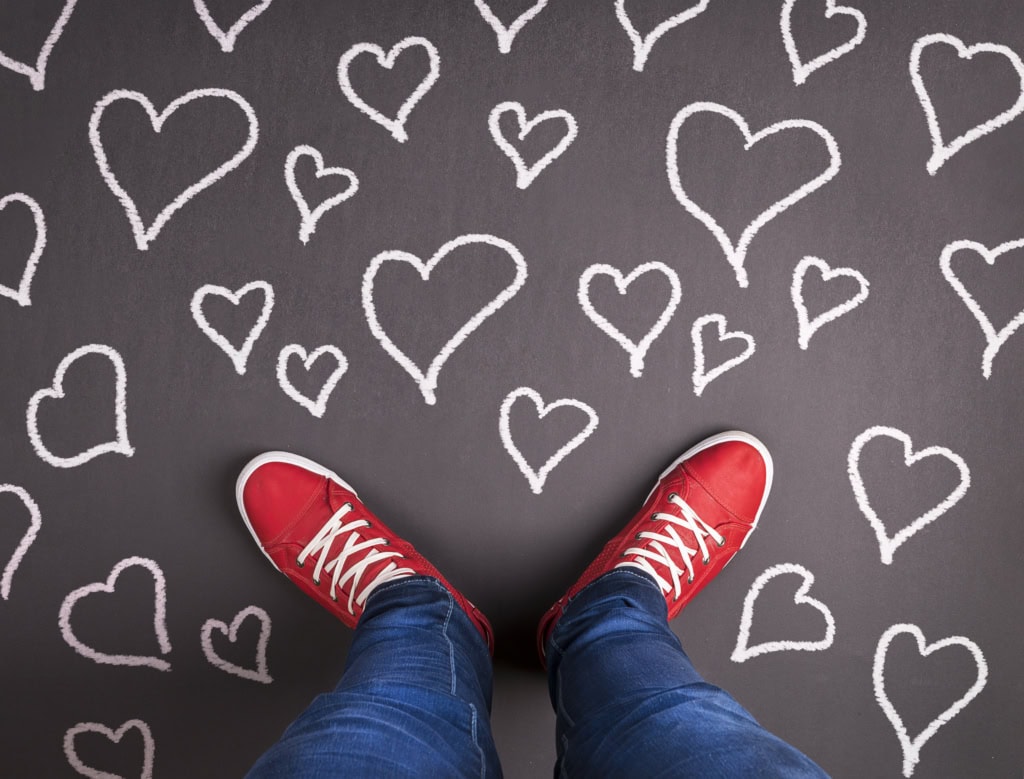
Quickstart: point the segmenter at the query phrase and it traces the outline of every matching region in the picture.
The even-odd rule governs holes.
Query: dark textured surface
[[[930,177],[928,129],[907,70],[913,42],[940,31],[1024,51],[1024,8],[1007,0],[855,1],[869,21],[861,46],[795,87],[779,28],[780,2],[720,2],[660,39],[640,74],[611,2],[554,1],[518,34],[507,56],[471,1],[275,2],[223,54],[188,2],[81,1],[51,54],[44,92],[0,68],[0,195],[24,191],[43,206],[49,231],[27,309],[0,297],[0,480],[25,487],[41,507],[42,528],[0,606],[2,680],[0,773],[11,778],[71,775],[60,744],[74,723],[146,720],[156,740],[155,776],[238,776],[342,667],[351,634],[271,570],[236,515],[233,480],[247,459],[266,448],[296,451],[334,467],[494,620],[498,638],[494,727],[508,776],[547,776],[554,757],[553,719],[533,650],[534,622],[641,500],[664,465],[703,436],[731,427],[755,432],[775,454],[776,484],[759,530],[727,571],[674,625],[699,669],[836,776],[900,776],[903,754],[872,690],[872,660],[880,635],[895,622],[919,624],[929,642],[963,634],[983,650],[991,675],[982,693],[923,747],[916,777],[1019,777],[1022,765],[1021,504],[1020,418],[1024,335],[1011,337],[982,378],[983,333],[938,269],[943,246],[964,237],[992,246],[1024,237],[1024,118],[968,146]],[[749,289],[740,289],[717,241],[674,198],[666,174],[665,134],[679,109],[704,99],[738,110],[755,131],[782,119],[813,119],[833,133],[844,160],[836,178],[760,230],[748,252]],[[255,109],[261,138],[249,159],[174,215],[146,252],[137,250],[124,211],[99,174],[86,133],[93,105],[111,89],[141,90],[160,110],[189,89],[236,89]],[[424,257],[464,233],[490,233],[514,243],[530,268],[525,287],[456,350],[441,372],[434,407],[370,334],[359,297],[363,273],[376,253],[396,248]],[[845,464],[852,440],[872,424],[899,427],[919,446],[947,445],[970,465],[972,485],[958,505],[898,549],[888,567],[852,492]],[[55,469],[37,457],[25,432],[25,406],[67,353],[86,343],[107,343],[125,358],[131,459],[109,453],[74,469]],[[209,100],[179,111],[156,137],[136,105],[111,107],[101,132],[111,165],[148,224],[167,201],[240,147],[246,131],[238,109]],[[71,651],[57,628],[61,601],[132,554],[154,559],[166,574],[170,672],[99,665]],[[755,214],[823,168],[823,145],[794,132],[746,153],[727,121],[710,116],[687,125],[679,166],[691,193],[735,238]],[[642,378],[629,376],[627,354],[585,317],[575,298],[579,274],[598,261],[627,271],[652,259],[669,264],[682,279],[682,304],[650,351]],[[835,644],[821,653],[783,652],[731,663],[744,596],[759,573],[782,561],[803,564],[817,576],[811,594],[830,606],[837,625]],[[337,59],[357,41],[390,46],[409,34],[428,37],[441,53],[440,78],[410,115],[404,145],[349,104],[337,86]],[[407,269],[378,277],[378,312],[387,331],[422,367],[470,312],[508,282],[499,252],[493,273],[444,268],[426,290]],[[590,403],[601,418],[596,432],[552,472],[541,495],[533,495],[498,437],[498,406],[519,386]],[[958,61],[950,47],[932,47],[921,64],[947,139],[1011,106],[1020,86],[998,54]],[[968,653],[955,648],[921,659],[906,636],[893,642],[886,666],[889,696],[915,735],[975,679]],[[235,289],[257,278],[273,284],[277,303],[242,376],[191,320],[189,300],[207,282]],[[580,123],[576,142],[524,191],[486,128],[492,106],[518,99],[530,114],[563,107]],[[897,444],[878,442],[863,457],[864,484],[891,532],[938,503],[956,481],[940,460],[905,469]],[[807,254],[860,270],[872,284],[865,304],[819,330],[802,352],[789,290],[794,266]],[[104,439],[113,425],[109,368],[99,360],[68,374],[66,401],[44,406],[39,427],[52,450],[69,455]],[[74,614],[80,639],[106,651],[153,653],[150,582],[138,569]],[[303,142],[360,176],[359,193],[324,216],[306,246],[282,173],[287,152]],[[253,603],[272,616],[268,687],[227,675],[205,661],[198,636],[205,619],[226,619]],[[351,364],[318,420],[277,387],[277,351],[291,343],[337,345]],[[690,324],[713,311],[756,338],[756,354],[693,396]],[[1024,250],[989,267],[967,254],[954,267],[998,329],[1024,306]],[[792,603],[790,579],[776,579],[761,594],[752,639],[820,638],[820,617]],[[0,1],[0,51],[32,60],[63,3]],[[579,429],[569,411],[538,424],[528,411],[513,418],[516,440],[530,461],[538,464]],[[426,63],[411,55],[391,75],[353,70],[368,101],[393,114]],[[15,284],[32,241],[31,222],[12,206],[0,214],[0,283]],[[793,31],[807,57],[843,42],[852,27],[823,22],[819,0],[800,0]],[[644,333],[666,300],[638,284],[625,307],[594,290],[607,316],[628,333]],[[135,735],[118,746],[82,739],[81,758],[106,770],[137,776],[142,750]],[[0,561],[24,533],[25,512],[14,497],[0,494]],[[211,321],[237,342],[256,310],[209,307]],[[631,0],[642,31],[689,3]],[[311,203],[334,192],[305,167],[298,178]],[[210,0],[211,12],[225,27],[248,3]],[[522,148],[534,160],[557,138],[539,130]],[[224,656],[251,665],[254,629]],[[834,306],[828,290],[806,287],[809,308]],[[492,4],[506,21],[529,6],[519,0]],[[709,347],[709,366],[732,355]]]

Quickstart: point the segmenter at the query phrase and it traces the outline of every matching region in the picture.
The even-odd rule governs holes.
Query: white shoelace
[[[699,553],[704,566],[710,562],[710,553],[704,538],[711,537],[720,546],[724,546],[725,538],[700,518],[694,509],[676,494],[672,493],[668,500],[682,511],[682,517],[670,513],[656,512],[651,516],[653,521],[668,521],[664,534],[641,530],[636,538],[649,540],[648,548],[630,547],[622,555],[633,556],[633,560],[619,564],[614,567],[634,567],[644,571],[652,576],[666,595],[674,590],[674,598],[678,599],[682,592],[682,574],[687,574],[685,582],[692,583],[694,578],[693,560]],[[698,549],[693,549],[685,544],[674,525],[691,534],[697,542]],[[652,561],[663,567],[671,577],[670,582],[656,570]],[[680,568],[676,562],[680,557],[685,568]],[[675,559],[669,554],[669,547],[677,554]]]
[[[344,523],[343,518],[355,509],[351,503],[346,503],[335,512],[298,556],[297,563],[301,568],[309,555],[320,553],[312,576],[314,584],[319,585],[322,572],[332,574],[330,593],[332,599],[337,601],[336,589],[343,587],[350,581],[348,607],[350,614],[355,614],[354,605],[362,606],[373,589],[381,584],[416,574],[411,568],[400,568],[394,561],[390,562],[357,594],[362,576],[368,567],[388,558],[403,556],[399,551],[380,551],[376,547],[390,544],[384,537],[362,539],[358,531],[372,525],[367,519],[357,519]],[[335,540],[347,532],[348,536],[336,557],[328,561],[329,551]],[[365,553],[364,557],[346,568],[346,563],[350,557],[356,557]]]

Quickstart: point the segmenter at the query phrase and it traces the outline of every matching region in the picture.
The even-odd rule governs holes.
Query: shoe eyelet
[[[303,568],[305,564],[304,561],[300,560],[297,557],[296,561],[296,565],[300,568]]]
[[[635,535],[635,540],[639,541],[643,540],[641,532],[637,532]]]
[[[313,578],[313,583],[317,586],[319,586],[321,583],[320,579],[316,578]]]
[[[710,557],[706,558],[702,558],[702,564],[704,565],[708,565],[710,561]]]
[[[726,543],[727,539],[723,537],[721,541],[716,544],[720,547],[724,547]]]
[[[678,498],[678,494],[674,492],[669,494],[667,500],[672,501]]]
[[[337,603],[338,599],[335,593],[332,592],[330,596],[332,601]]]
[[[692,577],[688,577],[687,582],[688,584],[692,584],[694,580],[694,578]]]

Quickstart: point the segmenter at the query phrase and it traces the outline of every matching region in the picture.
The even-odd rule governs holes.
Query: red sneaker
[[[538,627],[538,649],[543,664],[546,642],[570,599],[599,576],[618,567],[638,568],[655,578],[666,598],[670,620],[719,573],[744,544],[756,526],[771,487],[773,470],[770,453],[758,439],[746,433],[731,430],[708,438],[681,455],[662,474],[637,515],[606,546],[568,591],[543,615]]]
[[[393,532],[365,507],[353,489],[338,475],[307,458],[284,452],[267,452],[247,463],[237,480],[236,497],[240,513],[257,543],[275,567],[348,626],[355,628],[368,595],[380,584],[415,575],[430,576],[441,582],[470,617],[493,653],[493,633],[487,618],[440,574],[413,546]]]

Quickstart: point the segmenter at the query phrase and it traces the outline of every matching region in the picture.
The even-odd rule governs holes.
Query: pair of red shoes
[[[348,626],[355,627],[369,594],[379,585],[415,574],[437,578],[467,613],[493,652],[493,633],[487,618],[408,543],[371,513],[348,484],[332,471],[306,458],[283,452],[270,452],[257,457],[244,468],[237,481],[236,495],[240,512],[254,538],[275,567]],[[670,620],[725,567],[755,528],[772,484],[772,460],[765,446],[750,434],[732,431],[710,437],[684,453],[664,471],[637,514],[608,544],[564,595],[542,616],[538,628],[538,648],[543,663],[545,643],[571,597],[604,573],[623,566],[638,568],[653,577],[665,595]]]

